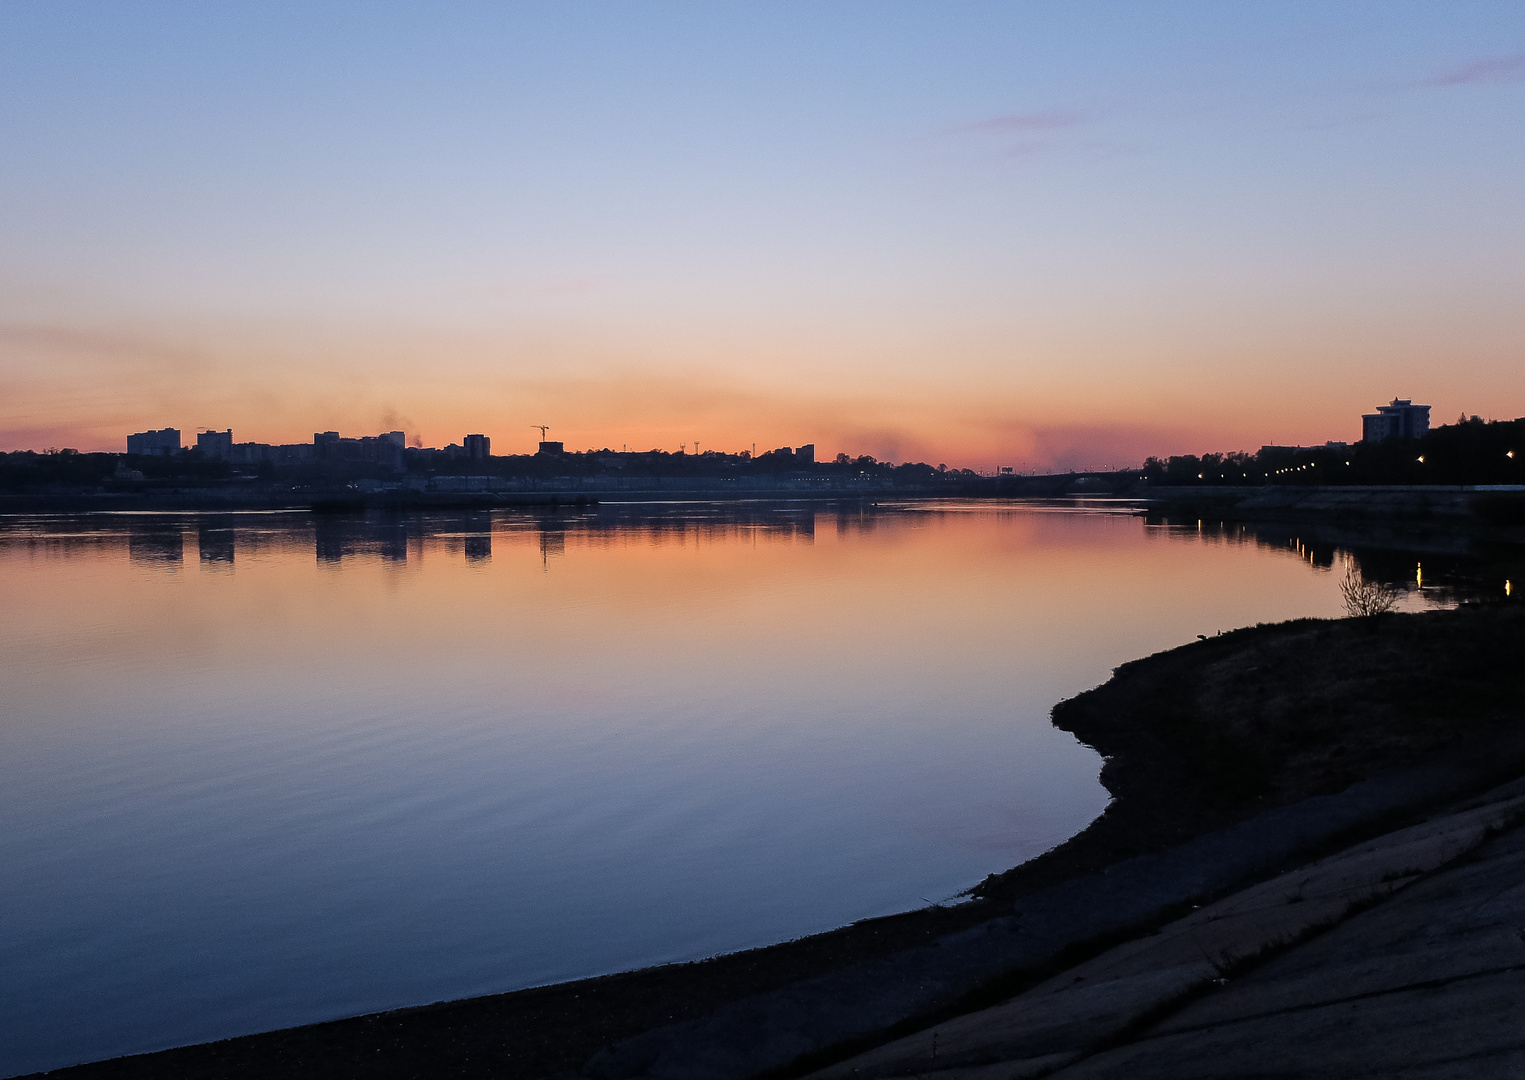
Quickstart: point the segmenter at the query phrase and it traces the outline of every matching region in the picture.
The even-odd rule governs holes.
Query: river
[[[1315,558],[1299,538],[1140,517],[1124,504],[612,504],[583,510],[322,518],[299,512],[0,517],[0,1073],[9,1074],[387,1008],[499,991],[751,947],[938,901],[1065,840],[1105,808],[1097,755],[1047,722],[1053,702],[1098,683],[1120,662],[1251,622],[1340,614],[1338,553]]]

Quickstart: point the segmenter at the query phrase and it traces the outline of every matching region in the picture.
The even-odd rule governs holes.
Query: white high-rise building
[[[1410,399],[1399,399],[1395,397],[1390,404],[1377,407],[1376,413],[1363,415],[1363,441],[1376,442],[1395,437],[1417,438],[1428,432],[1430,405],[1414,405]]]

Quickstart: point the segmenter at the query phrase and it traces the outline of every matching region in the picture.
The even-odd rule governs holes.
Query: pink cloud
[[[962,152],[973,152],[982,157],[993,152],[994,158],[986,158],[986,164],[997,164],[1023,158],[1031,158],[1055,151],[1063,145],[1066,133],[1087,123],[1088,118],[1079,112],[1063,110],[1051,110],[995,116],[943,129],[936,136],[942,139],[952,139]]]
[[[1426,86],[1452,86],[1507,82],[1525,79],[1525,52],[1512,55],[1480,59],[1424,81]]]
[[[1182,448],[1203,442],[1201,433],[1164,427],[1141,426],[1126,424],[1077,424],[1039,425],[1033,429],[1034,460],[1059,470],[1073,469],[1080,471],[1131,467],[1141,463],[1146,456],[1185,452]]]
[[[1000,135],[1031,134],[1056,131],[1076,127],[1085,122],[1085,118],[1077,112],[1055,110],[1051,111],[1004,115],[966,124],[950,129],[950,134],[983,133]]]

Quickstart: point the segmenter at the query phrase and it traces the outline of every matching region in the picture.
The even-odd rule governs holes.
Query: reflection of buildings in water
[[[168,568],[178,567],[183,561],[184,536],[178,528],[171,532],[163,527],[144,526],[131,528],[128,539],[129,562]]]
[[[534,519],[500,516],[501,522],[513,531],[527,526],[535,528],[541,537],[542,555],[546,558],[564,553],[566,533],[574,533],[581,541],[596,547],[635,536],[651,546],[678,545],[739,540],[814,543],[818,514],[837,512],[813,507],[717,503],[698,503],[659,508],[635,504],[609,503],[583,513],[572,512]]]
[[[843,504],[838,506],[835,518],[836,533],[840,538],[852,535],[865,535],[875,531],[879,523],[877,510],[873,506],[860,503],[855,505]]]
[[[549,558],[562,556],[565,550],[566,532],[564,523],[543,521],[540,523],[539,536],[540,548],[543,566],[548,566]]]
[[[314,522],[314,540],[317,563],[336,565],[348,554],[353,554],[354,548],[343,521],[339,519],[319,517]]]
[[[376,531],[376,542],[377,552],[384,561],[391,562],[407,563],[408,531],[406,523],[400,520],[390,520],[378,524]]]
[[[754,538],[760,537],[772,540],[783,540],[813,544],[815,536],[816,513],[812,508],[801,512],[794,512],[787,515],[759,514],[746,523],[745,528]],[[734,527],[722,527],[726,536],[740,531]]]
[[[378,557],[386,562],[403,564],[407,563],[410,534],[407,521],[395,518],[376,519],[335,517],[317,517],[313,521],[315,553],[318,563],[335,564],[345,559],[360,556]]]
[[[1462,530],[1409,527],[1389,522],[1319,521],[1216,522],[1209,520],[1174,520],[1151,513],[1146,522],[1163,533],[1206,542],[1248,542],[1260,547],[1286,551],[1316,569],[1331,570],[1353,561],[1364,578],[1422,596],[1427,605],[1443,606],[1462,602],[1518,600],[1512,583],[1525,574],[1525,546],[1484,541]]]
[[[463,552],[468,563],[479,564],[490,562],[492,553],[491,516],[485,513],[467,515],[462,522],[462,529],[464,533]]]
[[[198,541],[199,557],[202,563],[213,567],[232,564],[234,560],[235,544],[235,534],[232,527],[201,524],[198,528]]]
[[[815,512],[811,510],[796,518],[792,523],[790,534],[793,539],[808,544],[814,544],[816,516]]]
[[[481,534],[465,536],[463,547],[465,557],[468,563],[479,564],[490,562],[492,554],[492,541],[490,531]]]

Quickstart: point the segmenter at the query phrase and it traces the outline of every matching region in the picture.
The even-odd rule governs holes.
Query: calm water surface
[[[1295,546],[1155,525],[1128,514],[983,504],[862,508],[686,505],[615,507],[551,518],[509,513],[316,520],[302,513],[0,518],[0,1074],[405,1005],[492,992],[759,945],[941,900],[1074,834],[1105,806],[1097,755],[1047,722],[1053,702],[1102,681],[1117,663],[1247,622],[1340,613],[1336,574],[1312,564]]]

